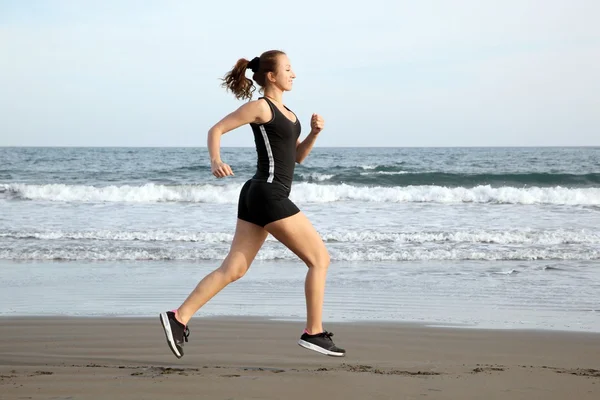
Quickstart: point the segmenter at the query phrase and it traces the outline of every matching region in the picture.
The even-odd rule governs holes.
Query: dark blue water
[[[567,187],[600,187],[600,148],[316,148],[305,163],[298,166],[295,181],[300,182],[378,186],[436,185],[451,187],[471,187],[479,185],[526,187],[562,186]],[[86,185],[139,184],[149,183],[172,184],[216,183],[210,174],[207,150],[201,148],[0,148],[0,183],[50,184],[55,183]],[[231,165],[237,176],[233,181],[245,179],[254,172],[256,161],[254,148],[226,148],[222,150],[222,159]]]

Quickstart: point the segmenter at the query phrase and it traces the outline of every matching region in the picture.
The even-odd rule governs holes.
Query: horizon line
[[[349,149],[364,148],[366,149],[371,148],[595,148],[600,147],[600,143],[596,145],[466,145],[444,146],[356,146],[316,146],[312,149],[325,148],[333,149],[336,148],[345,148]],[[140,149],[147,148],[152,148],[156,149],[161,148],[182,149],[180,148],[201,149],[207,149],[207,146],[170,146],[166,145],[162,146],[151,145],[145,146],[111,145],[0,145],[0,148],[136,148]],[[255,148],[255,146],[222,146],[219,148]]]

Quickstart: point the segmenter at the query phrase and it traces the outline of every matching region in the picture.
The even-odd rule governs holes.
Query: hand
[[[324,126],[324,120],[321,116],[317,114],[313,114],[311,120],[311,132],[316,135],[317,135],[323,130]]]
[[[222,178],[228,176],[233,176],[234,174],[232,170],[228,164],[224,163],[220,160],[216,160],[211,162],[211,171],[214,176],[218,178]]]

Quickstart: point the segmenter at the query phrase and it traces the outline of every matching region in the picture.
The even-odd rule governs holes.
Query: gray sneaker
[[[325,331],[318,334],[311,335],[305,332],[302,335],[298,343],[302,347],[327,355],[332,356],[341,357],[345,356],[346,351],[343,349],[336,346],[333,342],[331,338],[334,334],[330,332]]]

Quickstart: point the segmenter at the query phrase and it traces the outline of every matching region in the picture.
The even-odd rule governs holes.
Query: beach
[[[322,400],[446,399],[451,400],[600,400],[600,81],[600,2],[371,2],[365,7],[350,7],[331,2],[266,3],[254,2],[4,1],[0,3],[0,102],[3,112],[0,121],[0,400]],[[279,47],[261,48],[262,36]],[[302,346],[340,355],[333,358]]]
[[[299,322],[268,320],[264,318],[194,318],[190,324],[191,335],[182,359],[175,358],[167,347],[158,318],[57,317],[2,317],[0,321],[0,399],[163,399],[167,397],[182,399],[440,399],[597,399],[600,394],[600,335],[596,333],[550,331],[493,330],[429,327],[415,324],[358,322],[328,324],[326,328],[333,332],[336,343],[348,350],[344,358],[327,357],[304,349],[296,344],[303,325]]]

